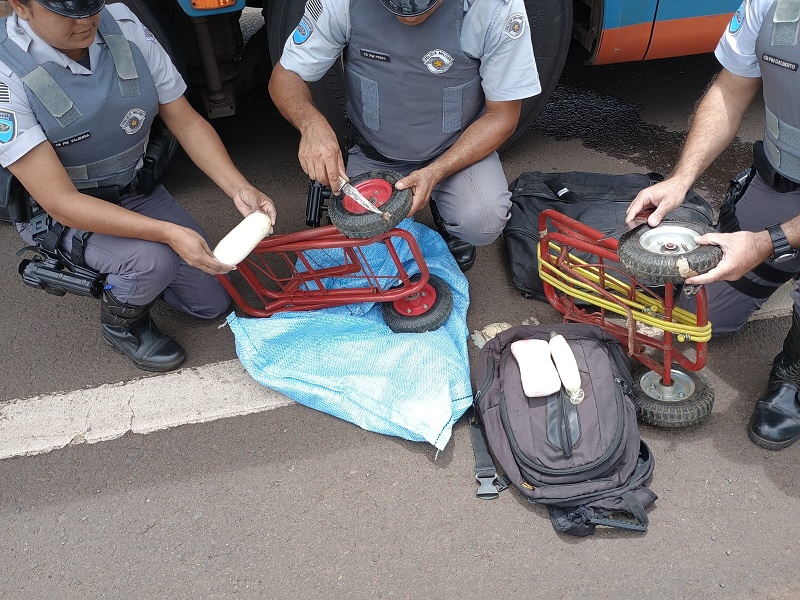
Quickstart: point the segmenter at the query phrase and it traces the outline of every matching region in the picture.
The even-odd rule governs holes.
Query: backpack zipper
[[[570,434],[568,410],[569,397],[562,385],[562,387],[559,392],[560,431],[560,443],[563,454],[568,457],[572,455],[572,442]]]
[[[549,475],[561,475],[578,474],[592,469],[606,461],[618,448],[622,440],[624,428],[623,380],[614,376],[615,386],[615,399],[617,407],[617,427],[613,441],[604,454],[596,460],[586,465],[572,469],[551,469],[535,463],[522,452],[512,432],[505,399],[505,395],[501,392],[499,405],[501,420],[503,426],[513,454],[517,460],[527,467]]]
[[[539,239],[538,232],[534,232],[530,229],[525,227],[516,226],[506,227],[503,233],[504,237],[510,234],[515,234],[532,239],[538,243]]]
[[[477,408],[481,398],[491,386],[494,380],[495,362],[492,356],[487,353],[487,375],[484,382],[475,395],[473,404]]]

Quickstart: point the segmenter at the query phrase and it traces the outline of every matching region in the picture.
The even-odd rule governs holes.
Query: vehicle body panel
[[[192,0],[177,0],[184,12],[191,17],[198,17],[240,11],[244,9],[246,5],[246,0],[236,0],[236,2],[230,6],[211,10],[199,10],[192,7]]]
[[[602,31],[591,61],[594,65],[680,56],[713,51],[733,13],[739,7],[739,0],[705,0],[701,2],[694,0],[646,0],[633,2],[629,0],[605,0],[603,4]]]

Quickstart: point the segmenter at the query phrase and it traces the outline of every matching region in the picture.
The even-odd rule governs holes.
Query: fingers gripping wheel
[[[446,282],[437,276],[430,275],[428,283],[419,292],[392,302],[382,303],[382,316],[388,327],[395,333],[421,333],[438,329],[448,320],[453,308],[453,301],[452,292]],[[421,275],[417,274],[409,279],[413,282],[419,281]]]
[[[331,222],[341,233],[348,237],[362,239],[374,237],[390,230],[400,223],[409,213],[412,203],[412,193],[409,189],[399,190],[395,189],[394,184],[401,179],[401,175],[391,170],[373,170],[351,178],[350,183],[378,208],[382,211],[383,215],[376,214],[363,207],[346,194],[331,195],[328,206],[328,215]]]
[[[709,271],[717,265],[722,257],[722,250],[718,246],[698,244],[694,238],[715,231],[710,227],[698,223],[673,221],[663,222],[657,227],[640,226],[625,234],[619,239],[618,254],[620,262],[628,273],[643,282],[651,284],[676,283],[683,283],[685,279]]]

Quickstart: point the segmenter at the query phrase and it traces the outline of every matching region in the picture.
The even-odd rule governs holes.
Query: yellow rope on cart
[[[639,290],[635,290],[634,301],[630,299],[631,286],[605,273],[603,280],[606,290],[618,300],[631,308],[634,320],[678,335],[678,341],[708,342],[711,338],[711,323],[698,327],[695,313],[676,307],[672,308],[672,320],[666,320],[664,303]],[[599,296],[596,290],[558,269],[555,263],[556,257],[551,255],[551,260],[542,260],[540,245],[537,245],[538,270],[540,278],[564,293],[628,318],[625,309],[609,299]],[[599,284],[601,280],[600,267],[590,266],[587,262],[568,252],[568,258],[573,269],[591,282]],[[549,247],[560,253],[560,245],[550,241]]]

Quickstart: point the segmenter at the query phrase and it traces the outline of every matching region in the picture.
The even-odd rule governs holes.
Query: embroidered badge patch
[[[744,3],[740,7],[734,14],[730,23],[729,28],[729,32],[732,34],[736,34],[741,28],[745,21],[745,16]]]
[[[292,35],[293,43],[299,46],[303,44],[312,36],[314,29],[314,25],[308,17],[304,15]]]
[[[503,29],[503,34],[512,39],[517,39],[525,32],[525,16],[522,14],[514,14],[509,17],[506,22]]]
[[[146,39],[151,42],[154,43],[157,41],[155,36],[148,28],[143,25],[142,26],[143,32]]]
[[[798,64],[773,56],[764,53],[762,56],[762,60],[771,64],[794,71],[797,71],[798,68]]]
[[[125,133],[130,135],[136,133],[142,126],[144,122],[146,114],[144,110],[138,108],[134,108],[127,113],[120,124],[120,126],[125,132]]]
[[[15,139],[17,131],[16,120],[16,114],[14,111],[6,110],[0,110],[0,143],[5,144]]]
[[[422,60],[430,72],[437,74],[445,73],[452,65],[454,60],[450,54],[443,50],[437,49],[425,54]]]

